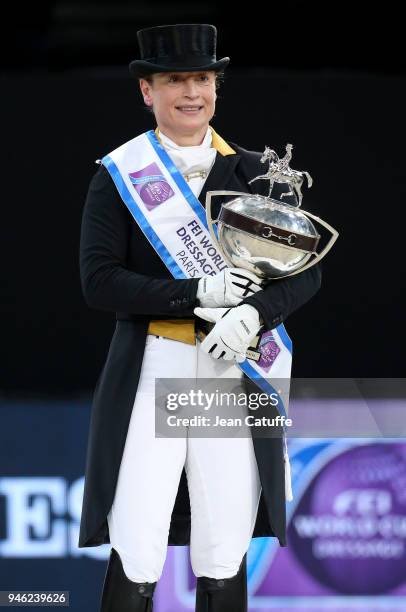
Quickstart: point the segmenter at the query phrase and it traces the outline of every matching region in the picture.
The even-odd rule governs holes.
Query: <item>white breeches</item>
[[[155,378],[188,378],[241,377],[241,372],[234,362],[214,359],[201,350],[199,340],[196,346],[148,334],[137,393],[135,399],[124,449],[113,503],[107,518],[111,544],[120,555],[127,578],[137,582],[155,582],[160,578],[166,557],[171,516],[183,467],[186,471],[191,508],[191,525],[190,558],[195,577],[205,576],[217,579],[231,577],[237,574],[243,555],[247,552],[255,525],[261,490],[259,475],[251,436],[243,438],[215,438],[207,437],[155,438],[155,408],[154,404]]]

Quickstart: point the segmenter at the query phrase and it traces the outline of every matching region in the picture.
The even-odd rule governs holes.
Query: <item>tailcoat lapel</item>
[[[206,195],[208,191],[221,190],[244,190],[242,185],[235,174],[235,170],[240,159],[240,155],[236,154],[232,155],[222,155],[218,150],[217,152],[214,164],[205,182],[198,199],[205,208]],[[217,217],[221,203],[219,198],[215,198],[212,209],[214,218]]]

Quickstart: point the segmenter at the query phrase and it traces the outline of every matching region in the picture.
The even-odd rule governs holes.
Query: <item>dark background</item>
[[[283,155],[287,141],[294,144],[292,168],[309,171],[315,181],[311,190],[304,189],[303,208],[325,219],[341,233],[336,244],[323,263],[323,287],[311,301],[286,321],[286,328],[293,341],[293,375],[299,377],[404,377],[404,241],[406,188],[404,178],[406,86],[402,23],[396,3],[305,2],[241,4],[210,2],[192,5],[181,2],[44,2],[23,10],[16,4],[3,24],[2,89],[3,214],[2,219],[3,271],[1,287],[2,355],[0,389],[5,398],[18,395],[72,396],[92,389],[105,359],[116,315],[88,309],[81,294],[78,261],[81,215],[89,181],[96,168],[93,161],[143,131],[156,127],[152,116],[144,110],[137,82],[128,75],[127,63],[138,56],[136,30],[165,23],[210,22],[218,27],[218,57],[232,57],[220,90],[213,126],[224,138],[249,149],[262,150],[266,143]]]

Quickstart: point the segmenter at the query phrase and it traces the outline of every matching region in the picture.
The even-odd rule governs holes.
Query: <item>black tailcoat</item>
[[[102,165],[92,178],[83,212],[80,242],[80,270],[83,295],[89,307],[116,313],[117,322],[108,353],[94,391],[87,452],[84,495],[80,526],[79,547],[95,546],[110,542],[106,517],[112,504],[132,409],[139,379],[149,321],[154,318],[193,318],[198,279],[175,280],[148,241],[127,209],[106,169]],[[283,445],[281,438],[255,438],[253,442],[262,486],[262,492],[253,537],[276,536],[281,546],[286,546],[286,518],[284,478]],[[313,296],[321,285],[321,272],[319,264],[293,277],[270,282],[266,289],[244,300],[259,309],[268,329],[274,328]],[[260,153],[246,150],[230,142],[237,154],[223,155],[217,151],[215,162],[207,178],[199,198],[204,207],[206,191],[222,189],[267,194],[268,181],[259,180],[248,186],[248,180],[265,172]],[[190,504],[185,470],[183,470],[172,515],[168,545],[186,545],[190,543]],[[275,184],[272,196],[277,197],[288,186]],[[213,214],[215,219],[220,207],[220,198],[214,198]]]

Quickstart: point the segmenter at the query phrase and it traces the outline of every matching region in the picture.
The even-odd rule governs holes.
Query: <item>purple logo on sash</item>
[[[280,349],[278,345],[275,340],[271,330],[270,330],[262,334],[259,345],[258,349],[261,354],[258,364],[261,367],[267,372],[269,371],[275,360],[280,352]]]
[[[129,177],[134,187],[139,194],[141,198],[148,210],[152,210],[173,196],[174,193],[158,166],[154,162],[146,167],[138,171],[130,173]]]

